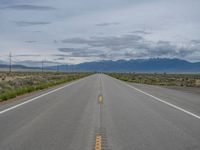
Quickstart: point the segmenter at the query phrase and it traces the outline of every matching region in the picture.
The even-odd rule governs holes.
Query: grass
[[[0,81],[0,101],[5,101],[27,93],[29,93],[40,90],[46,89],[50,87],[65,83],[90,75],[90,73],[51,73],[53,72],[45,73],[36,73],[20,72],[16,72],[11,74],[0,73],[0,79],[2,76],[2,79]]]
[[[169,86],[176,86],[193,87],[200,87],[200,75],[198,74],[167,74],[165,73],[161,74],[153,73],[155,74],[139,73],[109,73],[108,75],[112,76],[113,77],[124,81],[129,82],[137,83],[154,85]]]

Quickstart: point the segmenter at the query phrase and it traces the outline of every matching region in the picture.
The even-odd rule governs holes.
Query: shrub
[[[14,77],[13,80],[7,81],[1,81],[0,84],[0,101],[4,101],[9,99],[14,98],[19,95],[26,94],[24,93],[29,93],[34,91],[41,90],[60,84],[68,82],[90,75],[89,73],[82,73],[78,74],[72,73],[74,74],[58,73],[34,73],[36,72],[26,73],[21,72],[19,73],[13,73],[8,75]]]

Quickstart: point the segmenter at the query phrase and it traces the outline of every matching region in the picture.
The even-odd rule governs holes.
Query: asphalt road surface
[[[31,96],[18,101],[11,102],[0,106],[0,150],[102,150],[192,150],[200,150],[200,95],[160,87],[134,84],[128,84],[102,74],[96,74],[71,83],[58,89],[50,90],[40,93],[35,94]]]

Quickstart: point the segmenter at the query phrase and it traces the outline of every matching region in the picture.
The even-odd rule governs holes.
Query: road
[[[134,84],[128,84],[105,75],[101,74],[96,74],[71,83],[70,84],[55,90],[32,95],[21,100],[8,103],[0,106],[0,150],[96,150],[163,150],[200,150],[200,96],[193,94],[159,87]]]

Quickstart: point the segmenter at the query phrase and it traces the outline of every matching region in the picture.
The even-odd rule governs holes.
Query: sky
[[[62,64],[75,64],[92,61],[128,59],[166,58],[179,58],[194,62],[200,61],[200,0],[107,0],[18,0],[0,0],[0,63],[7,62],[9,54],[11,51],[13,63],[29,65],[35,65],[43,60],[49,63],[54,62]]]

